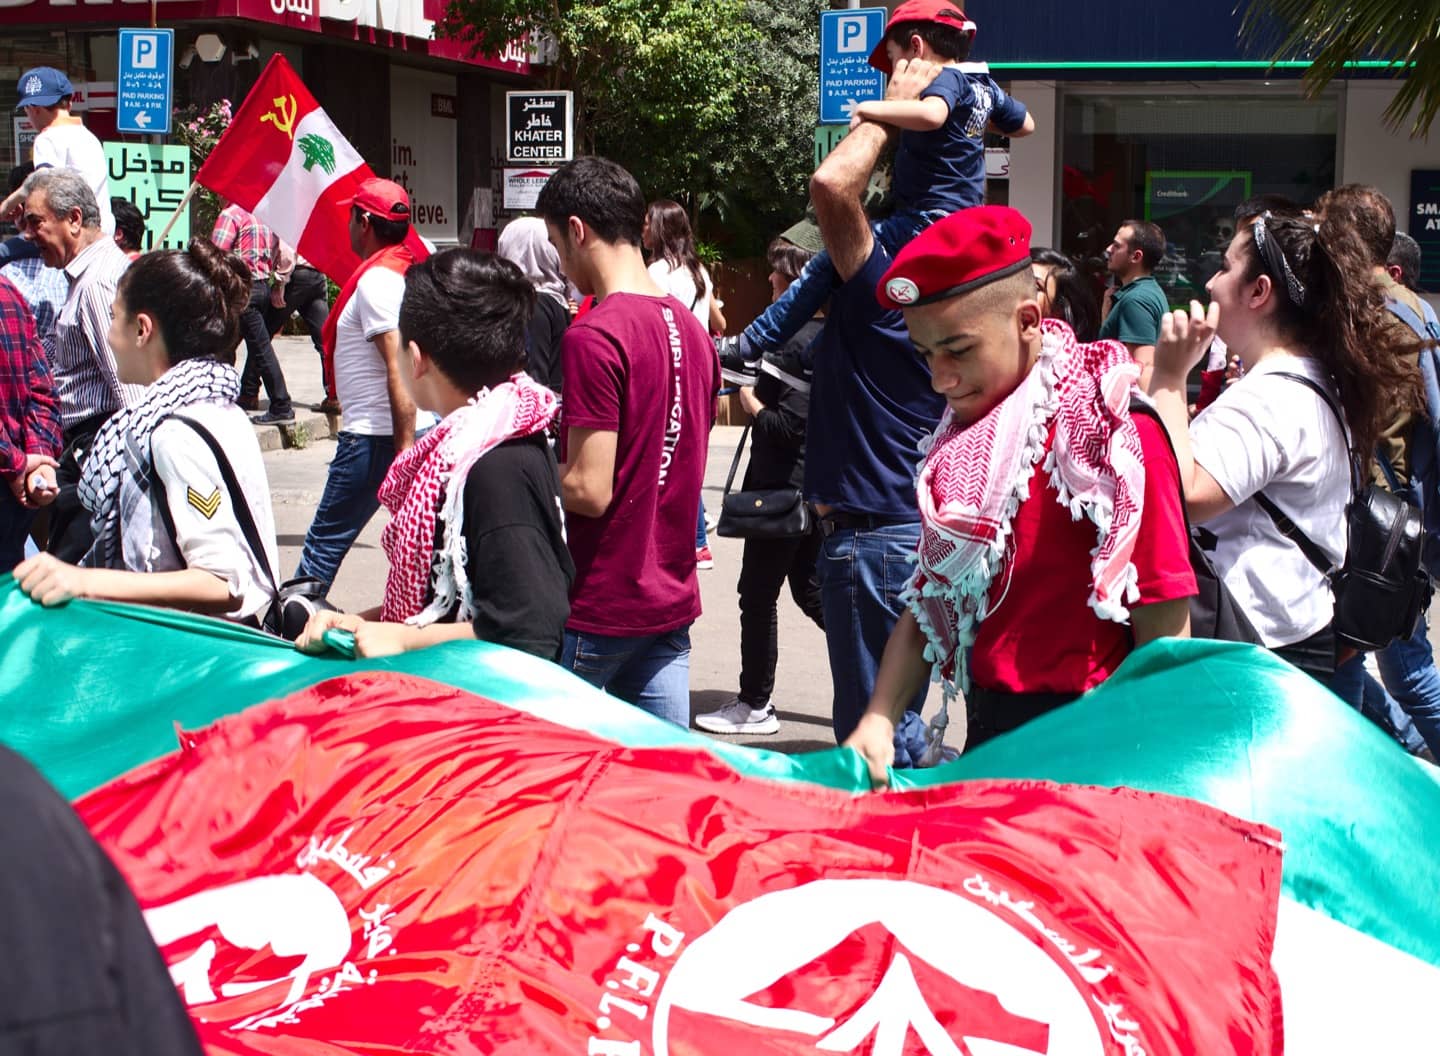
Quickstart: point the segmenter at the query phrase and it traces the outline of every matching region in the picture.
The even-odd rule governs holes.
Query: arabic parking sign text
[[[116,128],[120,133],[167,134],[171,129],[173,29],[121,29],[119,33]]]
[[[884,8],[873,8],[821,12],[820,89],[820,123],[825,124],[847,123],[853,103],[883,98],[884,76],[868,64],[869,54],[883,37],[886,15]]]

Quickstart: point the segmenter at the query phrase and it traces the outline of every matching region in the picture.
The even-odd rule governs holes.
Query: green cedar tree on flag
[[[375,174],[321,108],[282,54],[274,55],[196,176],[196,181],[253,213],[318,269],[342,285],[361,262],[349,243],[349,209],[339,203],[353,196],[358,185]]]
[[[1082,700],[935,771],[896,775],[901,791],[871,796],[860,761],[846,750],[791,757],[721,745],[649,718],[538,659],[475,642],[375,661],[306,657],[261,635],[215,621],[99,602],[42,611],[0,581],[0,734],[62,786],[132,883],[211,1052],[276,1052],[883,1053],[1417,1053],[1434,1051],[1421,1011],[1440,982],[1440,929],[1428,907],[1439,880],[1440,782],[1327,692],[1260,649],[1204,642],[1155,642]]]

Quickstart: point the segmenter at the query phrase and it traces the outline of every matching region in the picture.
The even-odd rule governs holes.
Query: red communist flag
[[[343,284],[360,263],[348,240],[348,210],[337,203],[352,197],[359,183],[374,173],[320,107],[283,55],[275,54],[196,176],[196,181],[250,211],[335,282]]]
[[[1276,833],[1188,800],[1138,792],[1018,781],[969,782],[915,793],[862,796],[741,776],[704,750],[626,747],[421,678],[373,672],[330,681],[184,737],[184,749],[86,796],[77,807],[131,882],[210,1053],[585,1053],[591,1056],[693,1056],[700,1053],[1049,1054],[1270,1054],[1282,1051],[1278,985],[1270,966],[1282,862]]]

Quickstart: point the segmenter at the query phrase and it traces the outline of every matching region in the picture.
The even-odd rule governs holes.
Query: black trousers
[[[297,266],[285,288],[285,305],[283,309],[270,305],[266,321],[268,332],[273,335],[283,326],[292,312],[298,313],[305,324],[317,355],[321,358],[323,375],[324,365],[322,333],[329,312],[328,289],[325,276],[316,269],[305,266]],[[326,393],[334,388],[327,374],[324,379]]]
[[[753,706],[760,706],[769,700],[773,687],[778,654],[778,617],[777,604],[781,589],[788,579],[792,597],[805,615],[824,630],[819,584],[816,575],[816,564],[821,538],[818,523],[807,536],[787,539],[745,539],[741,571],[738,583],[741,639],[740,699]]]
[[[113,412],[104,412],[74,424],[62,432],[64,447],[56,472],[56,480],[59,490],[55,500],[46,510],[48,516],[46,550],[66,562],[76,563],[88,553],[93,542],[89,511],[83,507],[78,494],[78,484],[95,436]]]
[[[241,400],[248,402],[257,398],[262,380],[269,399],[271,410],[282,413],[290,410],[292,405],[282,370],[272,345],[267,320],[268,312],[274,309],[270,304],[270,288],[267,281],[258,280],[253,283],[250,303],[239,320],[247,351],[247,358],[241,377]]]

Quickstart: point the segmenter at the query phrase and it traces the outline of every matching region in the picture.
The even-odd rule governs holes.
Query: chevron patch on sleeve
[[[187,503],[201,513],[207,520],[213,518],[221,503],[221,491],[217,488],[208,496],[203,496],[190,486],[186,488]]]

